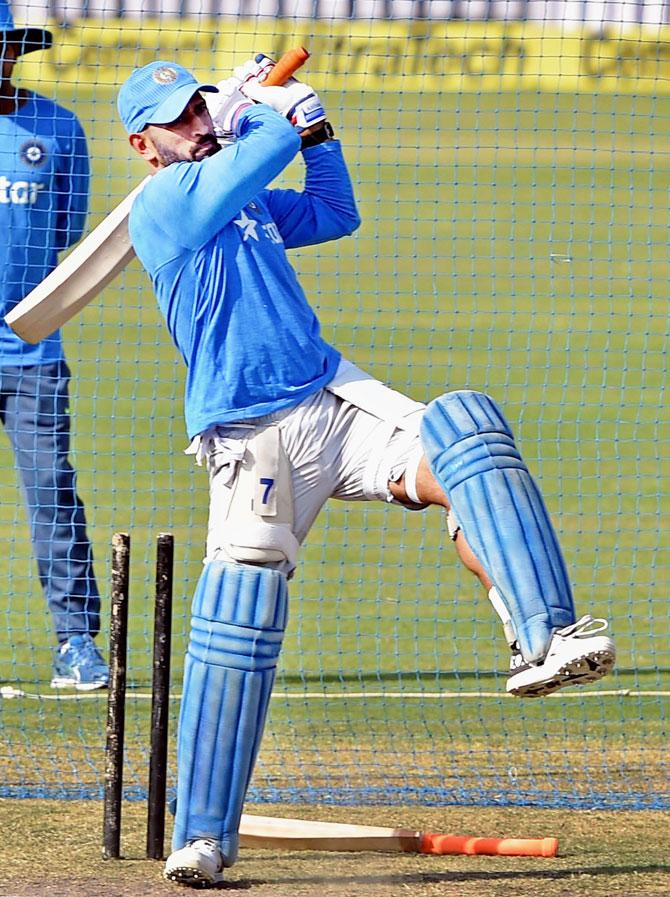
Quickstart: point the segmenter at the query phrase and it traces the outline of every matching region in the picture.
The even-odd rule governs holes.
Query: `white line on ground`
[[[364,691],[350,692],[346,691],[332,692],[327,691],[315,692],[283,692],[275,690],[275,699],[300,700],[347,700],[351,699],[434,700],[509,698],[514,697],[503,692],[491,691],[444,691],[430,692]],[[0,688],[0,698],[58,701],[106,700],[108,693],[104,690],[81,693],[74,692],[40,693],[32,693],[13,686],[5,685]],[[664,690],[615,689],[589,691],[583,689],[572,691],[565,691],[548,696],[552,698],[648,697],[670,697],[670,691]],[[127,699],[136,700],[152,699],[151,693],[128,690],[126,694]],[[173,693],[169,697],[175,701],[181,699],[181,694]]]

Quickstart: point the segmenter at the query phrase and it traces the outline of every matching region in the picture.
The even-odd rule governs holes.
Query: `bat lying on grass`
[[[240,827],[241,846],[275,849],[330,851],[366,851],[412,853],[439,855],[474,855],[548,857],[557,856],[558,840],[552,837],[536,838],[501,838],[466,836],[419,832],[406,829],[277,818],[243,814]]]
[[[128,232],[128,219],[134,199],[150,178],[146,178],[92,231],[76,247],[52,272],[5,316],[6,323],[26,342],[37,343],[53,333],[87,305],[96,296],[121,272],[135,255]],[[280,58],[271,70],[263,84],[269,86],[282,85],[310,56],[302,46],[289,51]]]

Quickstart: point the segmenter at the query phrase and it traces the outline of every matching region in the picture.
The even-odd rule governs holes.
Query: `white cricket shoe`
[[[594,619],[588,614],[575,623],[556,631],[553,636],[547,653],[543,661],[533,664],[525,662],[518,648],[513,651],[506,688],[507,692],[522,697],[541,697],[567,686],[587,684],[596,681],[613,670],[616,655],[614,643],[610,637],[601,634],[609,626],[604,619]]]
[[[224,863],[222,853],[216,841],[209,839],[196,839],[190,841],[182,848],[174,852],[168,857],[164,871],[164,878],[179,884],[196,888],[207,888],[223,881],[223,873]]]

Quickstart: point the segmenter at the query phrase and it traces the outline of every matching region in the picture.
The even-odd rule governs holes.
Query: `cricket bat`
[[[88,234],[56,268],[5,316],[5,320],[15,333],[28,343],[37,343],[53,333],[80,311],[106,287],[127,265],[135,256],[128,230],[128,220],[133,201],[148,181],[148,176],[92,231]],[[291,49],[279,59],[262,84],[270,86],[282,85],[310,56],[305,47]]]
[[[26,342],[37,343],[54,332],[81,310],[107,286],[127,265],[135,255],[128,231],[128,218],[133,201],[149,179],[148,176],[36,287],[5,316],[5,321]]]
[[[554,837],[530,838],[502,838],[444,834],[414,831],[409,829],[322,822],[242,814],[240,828],[241,846],[274,849],[329,851],[363,851],[426,854],[435,855],[476,855],[542,857],[556,857],[559,841]]]

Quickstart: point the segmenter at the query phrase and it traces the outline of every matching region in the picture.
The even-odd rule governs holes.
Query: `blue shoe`
[[[51,688],[73,688],[83,691],[93,690],[107,687],[109,679],[109,670],[96,646],[92,637],[87,634],[71,636],[69,640],[55,650],[55,657],[53,665],[53,677],[51,681]]]

